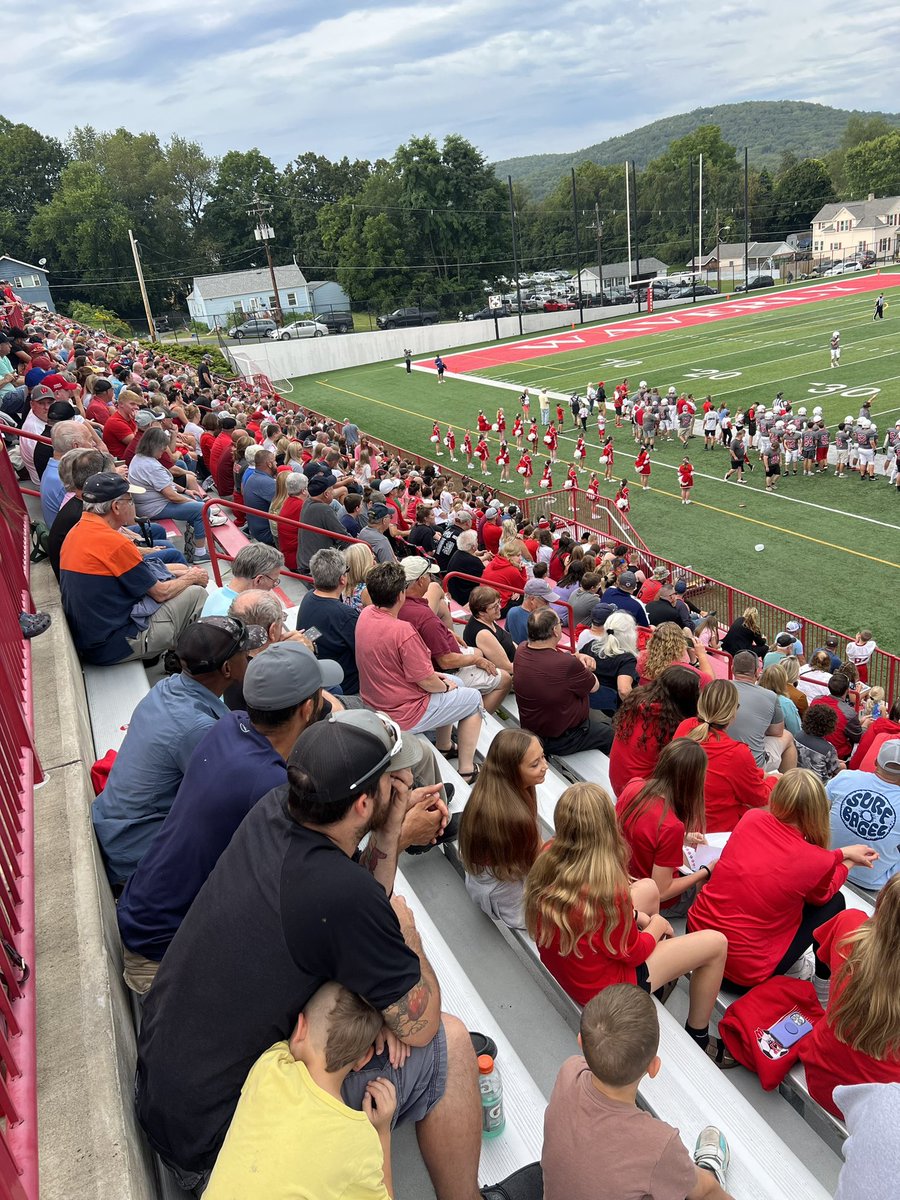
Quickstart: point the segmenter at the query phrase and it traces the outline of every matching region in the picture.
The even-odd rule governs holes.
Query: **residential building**
[[[835,202],[822,207],[812,220],[812,253],[817,256],[828,257],[835,262],[840,262],[864,250],[871,250],[881,259],[895,259],[900,253],[900,196],[877,198],[871,192],[865,201]]]
[[[350,311],[350,303],[349,298],[344,290],[338,283],[328,280],[322,281],[312,281],[307,284],[310,300],[310,311],[315,314],[325,314]]]
[[[51,313],[56,311],[48,280],[48,273],[44,267],[31,264],[4,254],[0,258],[0,284],[9,284],[14,292],[26,305],[44,305]]]
[[[641,257],[637,264],[633,260],[625,262],[603,263],[603,287],[607,292],[611,287],[628,286],[632,279],[650,279],[658,277],[665,277],[669,267],[657,257]],[[598,269],[591,267],[581,269],[581,286],[583,294],[598,294],[600,285]],[[577,292],[577,279],[573,278],[570,282]]]
[[[707,279],[714,275],[723,275],[728,279],[744,279],[745,243],[741,242],[720,243],[709,252],[693,259],[687,265],[687,269],[704,273]],[[751,279],[760,274],[780,275],[783,264],[794,260],[798,250],[786,240],[763,242],[752,240],[746,246],[748,271]]]

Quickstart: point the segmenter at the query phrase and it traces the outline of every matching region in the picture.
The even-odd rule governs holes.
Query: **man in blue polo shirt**
[[[242,484],[243,501],[246,507],[268,511],[275,494],[275,478],[276,471],[274,454],[264,450],[257,453],[255,460],[255,468],[252,475],[245,474]],[[260,542],[275,545],[268,519],[247,513],[247,527],[253,538]]]
[[[242,686],[246,711],[229,712],[207,729],[193,751],[175,800],[151,847],[128,882],[117,907],[117,917],[125,951],[125,981],[138,994],[146,993],[161,961],[185,914],[242,820],[260,797],[287,782],[286,760],[300,732],[319,718],[323,708],[322,689],[340,684],[344,674],[335,662],[317,660],[302,644],[283,641],[258,655],[248,666]]]
[[[650,624],[645,606],[633,595],[639,585],[634,571],[626,570],[619,577],[616,584],[606,589],[601,598],[603,603],[612,604],[618,609],[634,617],[637,625],[648,628]]]

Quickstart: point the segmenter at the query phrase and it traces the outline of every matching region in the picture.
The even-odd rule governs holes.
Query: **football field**
[[[841,278],[809,286],[632,317],[447,354],[445,383],[439,385],[431,360],[418,361],[410,375],[395,361],[293,380],[292,400],[339,419],[349,415],[368,433],[430,457],[436,448],[429,441],[434,421],[454,425],[459,463],[450,465],[447,453],[434,461],[466,471],[459,445],[481,408],[491,421],[501,405],[511,429],[522,386],[532,390],[532,415],[537,415],[537,390],[566,395],[603,379],[608,394],[626,376],[634,392],[640,379],[661,390],[692,391],[699,405],[707,393],[734,412],[760,402],[769,405],[779,390],[798,408],[820,405],[831,428],[870,400],[879,445],[900,414],[900,281],[900,273]],[[823,475],[781,478],[777,494],[765,494],[762,468],[757,463],[745,486],[723,480],[729,457],[723,447],[707,453],[699,436],[688,443],[696,480],[690,507],[680,505],[675,469],[683,454],[678,442],[658,444],[652,458],[651,490],[641,492],[633,464],[636,449],[630,425],[615,430],[611,407],[606,432],[614,434],[616,479],[627,478],[631,488],[631,521],[651,550],[846,632],[870,626],[882,648],[900,653],[900,496],[880,473],[874,482]],[[568,404],[553,485],[560,489],[576,442]],[[596,423],[589,419],[587,467],[601,471]],[[840,368],[829,368],[829,339],[840,329],[842,352]],[[874,299],[882,288],[888,301],[885,320],[873,320]],[[512,478],[503,491],[523,494],[512,446]],[[490,483],[498,485],[498,468],[492,459]],[[538,478],[545,458],[535,453],[535,473]]]

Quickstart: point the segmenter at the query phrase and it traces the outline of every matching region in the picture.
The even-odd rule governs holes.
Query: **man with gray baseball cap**
[[[604,603],[613,604],[618,609],[625,612],[634,617],[637,625],[649,628],[650,623],[645,606],[634,596],[638,586],[637,575],[629,569],[620,574],[615,584],[605,590],[601,598]]]
[[[523,598],[521,604],[510,608],[505,619],[505,627],[517,646],[527,639],[527,621],[530,613],[549,607],[551,603],[561,599],[546,578],[531,578],[526,583],[523,590]]]

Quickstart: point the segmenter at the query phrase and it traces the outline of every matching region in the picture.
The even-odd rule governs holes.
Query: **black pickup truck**
[[[343,334],[352,330],[354,326],[352,313],[343,311],[335,311],[337,312],[319,313],[315,315],[315,320],[327,326],[331,334]]]
[[[423,309],[416,307],[401,307],[390,313],[378,317],[376,322],[379,328],[384,330],[416,326],[425,326],[435,324],[440,319],[437,311]]]

